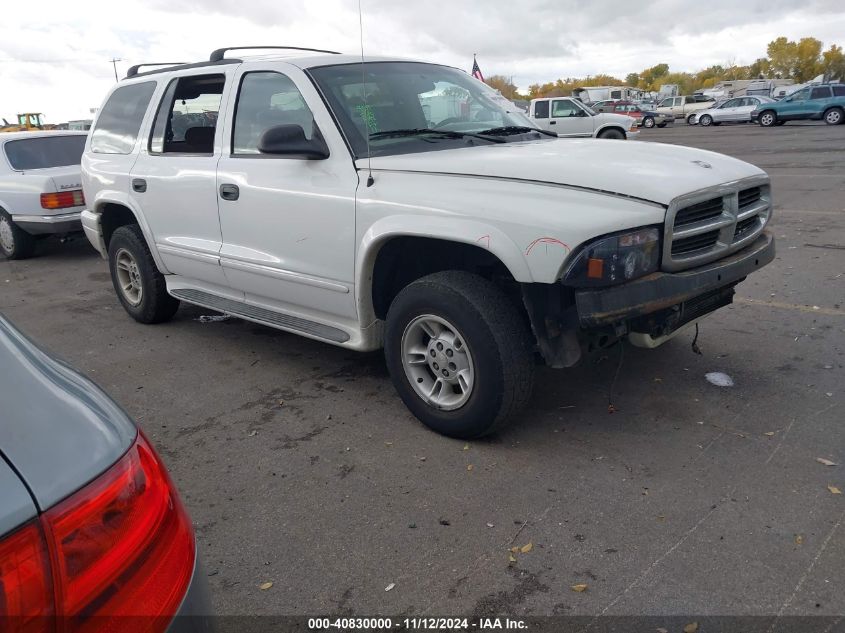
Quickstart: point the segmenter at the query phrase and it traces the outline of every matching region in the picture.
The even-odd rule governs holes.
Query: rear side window
[[[165,92],[157,111],[149,146],[150,152],[154,154],[213,154],[214,139],[222,94],[225,83],[225,75],[220,74],[183,77],[172,80]]]
[[[22,139],[8,142],[4,146],[6,157],[12,169],[22,171],[50,168],[80,164],[86,139],[86,135],[75,135],[71,136],[54,136]]]
[[[541,119],[545,119],[549,118],[549,101],[539,101],[534,103],[534,118]]]
[[[833,93],[833,95],[838,97],[841,96],[845,96],[845,85],[837,85],[832,87]]]
[[[817,87],[812,89],[810,99],[823,99],[831,97],[831,92],[830,87]]]
[[[124,86],[116,89],[101,110],[91,138],[91,151],[96,153],[115,154],[127,154],[131,153],[139,133],[142,121],[156,86],[154,81]]]

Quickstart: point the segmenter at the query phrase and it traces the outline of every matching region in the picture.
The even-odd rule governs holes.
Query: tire
[[[690,114],[686,119],[686,123],[689,125],[695,125],[695,114]]]
[[[616,128],[611,128],[601,131],[596,138],[605,139],[623,140],[627,138],[623,131]]]
[[[665,123],[660,123],[662,124],[657,124],[657,127],[660,128],[664,128],[669,124]]]
[[[140,323],[151,324],[167,321],[175,314],[179,306],[179,301],[168,294],[164,277],[157,268],[139,225],[132,224],[120,227],[114,231],[108,246],[109,267],[113,285],[119,299],[124,308],[131,317]]]
[[[12,219],[9,213],[0,207],[0,254],[11,260],[17,260],[29,258],[34,254],[36,243],[36,238],[19,227]]]
[[[428,275],[406,286],[394,299],[388,311],[385,333],[385,353],[388,370],[398,394],[410,411],[424,424],[434,431],[453,438],[472,439],[489,434],[502,427],[509,417],[528,402],[533,386],[533,343],[526,324],[515,306],[499,288],[482,277],[464,271],[445,271]]]
[[[708,127],[714,123],[712,116],[705,114],[700,117],[698,123],[703,127]]]
[[[655,125],[655,121],[653,117],[645,117],[642,122],[642,126],[646,128],[653,128]]]
[[[766,111],[761,112],[758,118],[759,124],[763,127],[771,127],[779,123],[777,118],[777,114],[773,111],[769,110],[764,110]]]
[[[845,114],[842,109],[834,107],[835,108],[831,108],[824,112],[823,119],[827,125],[837,125],[842,124],[845,119]]]

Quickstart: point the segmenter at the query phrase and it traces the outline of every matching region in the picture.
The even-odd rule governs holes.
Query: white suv
[[[530,102],[529,115],[537,126],[555,133],[562,137],[590,137],[606,139],[635,139],[639,133],[636,119],[627,115],[601,112],[597,112],[577,99],[564,97],[534,99]]]
[[[540,130],[492,89],[458,69],[419,62],[316,53],[298,57],[226,58],[222,48],[207,62],[131,73],[111,91],[100,109],[83,156],[84,230],[109,263],[116,294],[129,314],[144,324],[168,320],[181,300],[358,351],[385,349],[387,366],[400,397],[421,421],[444,435],[468,438],[491,432],[530,398],[535,357],[556,368],[574,365],[586,351],[628,338],[637,345],[654,346],[731,300],[736,283],[774,258],[774,242],[765,227],[772,209],[768,176],[752,165],[715,153],[668,145],[561,139]],[[654,179],[652,174],[670,172],[672,179]]]

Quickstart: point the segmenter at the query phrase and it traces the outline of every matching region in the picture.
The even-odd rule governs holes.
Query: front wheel
[[[689,125],[695,125],[695,119],[696,115],[694,114],[690,114],[686,119],[686,123]]]
[[[702,115],[699,120],[699,124],[703,127],[707,127],[714,123],[712,117],[709,115]]]
[[[836,108],[831,108],[824,113],[823,118],[826,124],[831,125],[840,125],[843,121],[843,110]]]
[[[604,130],[598,134],[598,138],[605,139],[623,140],[627,137],[623,131],[616,128],[612,128],[610,129]]]
[[[653,117],[645,117],[642,124],[644,128],[653,128],[655,125],[655,121]]]
[[[779,123],[778,122],[776,113],[772,111],[763,111],[759,116],[759,122],[762,127],[771,127]]]
[[[113,232],[108,248],[110,273],[115,290],[121,303],[128,314],[137,321],[146,324],[158,323],[169,320],[178,311],[179,301],[167,293],[165,278],[157,268],[139,225],[128,225],[120,227]]]
[[[7,259],[23,259],[31,257],[34,254],[36,242],[36,238],[19,227],[14,222],[11,217],[4,209],[0,208],[0,251]]]
[[[533,382],[533,348],[526,324],[514,305],[498,287],[482,277],[462,271],[445,271],[426,276],[405,287],[392,302],[387,315],[385,334],[385,356],[391,379],[400,397],[411,412],[430,429],[447,436],[468,439],[486,435],[501,427],[530,398]]]

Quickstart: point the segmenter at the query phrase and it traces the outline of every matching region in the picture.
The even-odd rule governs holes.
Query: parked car
[[[37,237],[52,234],[63,235],[81,230],[80,214],[85,204],[81,186],[80,163],[86,137],[86,132],[30,131],[0,134],[0,253],[10,259],[22,259],[34,255]]]
[[[84,376],[41,351],[0,314],[0,365],[3,369],[0,391],[4,417],[0,427],[0,622],[11,631],[53,631],[53,618],[61,618],[61,631],[210,631],[210,605],[206,578],[198,561],[193,528],[165,467],[146,437],[109,397]]]
[[[564,119],[527,118],[489,87],[458,69],[427,63],[320,53],[230,60],[221,48],[207,62],[134,73],[113,87],[100,108],[82,158],[83,186],[90,205],[82,214],[86,235],[108,261],[115,292],[129,316],[142,323],[167,321],[184,301],[353,350],[370,351],[384,347],[387,368],[398,394],[418,419],[442,434],[471,439],[494,431],[530,399],[536,357],[553,367],[571,367],[591,351],[625,339],[647,348],[657,346],[714,310],[731,302],[735,285],[774,258],[774,240],[765,228],[773,209],[768,176],[756,166],[722,155],[681,146],[559,138],[534,126]],[[177,136],[170,132],[175,114],[200,103],[220,116]],[[583,112],[583,122],[612,121],[625,134],[633,129],[632,117]],[[547,99],[531,103],[536,118],[541,103],[553,115],[556,101],[581,108],[573,100]]]
[[[762,104],[751,113],[751,120],[757,122],[764,127],[771,127],[777,125],[782,125],[791,120],[823,120],[830,125],[842,124],[845,120],[845,84],[826,84],[808,86],[777,102]]]
[[[671,114],[662,113],[646,110],[640,105],[629,102],[620,102],[616,103],[611,111],[612,113],[625,115],[635,118],[638,127],[652,128],[656,126],[662,128],[674,123],[674,118]]]
[[[532,99],[529,111],[529,116],[537,127],[551,131],[562,137],[590,137],[610,139],[618,139],[635,138],[638,132],[635,118],[624,115],[597,112],[573,98],[559,97]]]
[[[589,105],[590,108],[596,112],[612,112],[614,107],[618,103],[629,103],[628,101],[624,102],[618,99],[610,99],[596,102]]]
[[[698,111],[710,108],[714,105],[714,99],[698,95],[680,96],[670,97],[661,101],[655,111],[659,113],[671,114],[675,119],[681,119],[686,120],[688,124],[691,124],[691,116]]]
[[[713,107],[692,114],[690,118],[693,125],[698,124],[704,127],[726,123],[735,123],[739,122],[746,123],[751,121],[751,112],[765,104],[775,103],[775,100],[764,96],[752,96],[728,99]]]

